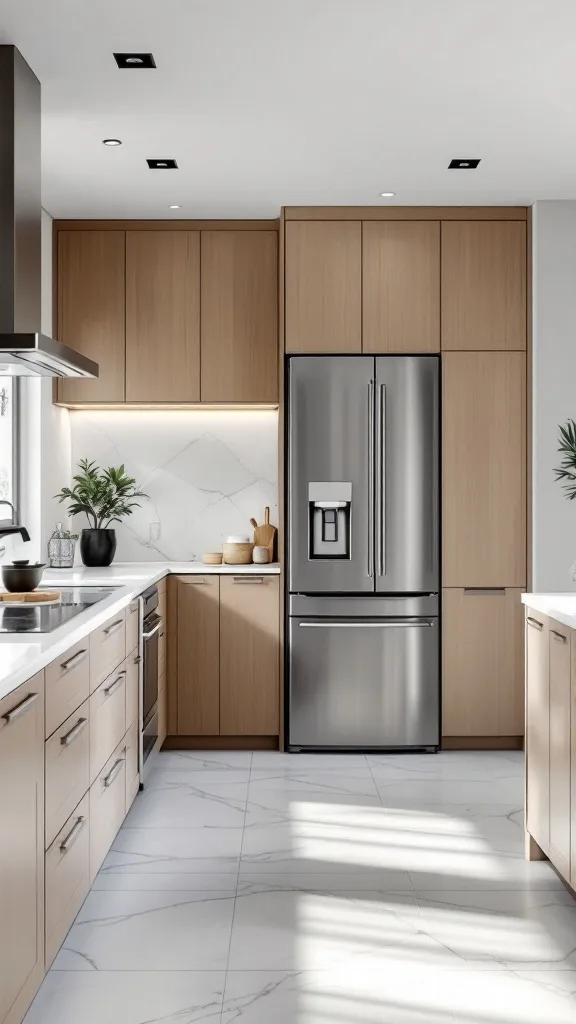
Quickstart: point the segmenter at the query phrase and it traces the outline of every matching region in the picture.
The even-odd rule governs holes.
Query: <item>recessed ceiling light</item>
[[[122,144],[121,140],[117,139],[104,139],[102,141],[104,145],[113,147],[122,145]]]
[[[476,169],[481,161],[480,158],[453,158],[448,165],[448,169]]]
[[[380,193],[380,197],[387,198],[394,197],[396,193],[392,192],[384,192]]]
[[[114,57],[116,61],[118,68],[125,69],[157,68],[152,53],[114,53]]]
[[[154,159],[148,158],[147,162],[149,169],[177,169],[178,166],[176,160],[172,158],[166,159],[156,158]]]
[[[180,209],[181,207],[181,205],[177,204],[171,204],[169,207],[169,209]]]

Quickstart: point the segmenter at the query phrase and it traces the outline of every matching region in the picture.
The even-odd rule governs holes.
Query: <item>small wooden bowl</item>
[[[254,547],[254,543],[229,543],[225,542],[223,545],[223,562],[226,564],[239,565],[252,563],[252,552]]]
[[[202,560],[204,564],[209,565],[218,565],[222,564],[223,556],[221,552],[208,552],[203,555]]]

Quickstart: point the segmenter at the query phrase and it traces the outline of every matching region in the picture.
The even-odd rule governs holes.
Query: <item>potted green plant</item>
[[[71,516],[86,514],[90,527],[82,530],[80,541],[80,551],[84,566],[110,566],[116,550],[116,534],[110,525],[132,514],[134,508],[141,504],[133,499],[149,497],[136,487],[136,481],[126,473],[124,466],[101,469],[94,463],[82,458],[78,464],[78,472],[73,478],[73,488],[65,487],[55,496],[61,502],[70,501],[67,513]]]
[[[569,501],[576,499],[576,422],[570,418],[565,425],[559,425],[559,446],[558,450],[563,456],[560,466],[554,470],[557,480],[564,481],[563,488]]]

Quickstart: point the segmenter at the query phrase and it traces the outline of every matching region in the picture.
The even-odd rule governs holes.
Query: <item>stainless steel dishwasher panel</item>
[[[330,618],[292,616],[289,620],[289,744],[291,748],[385,749],[436,747],[439,743],[439,634],[437,618]]]

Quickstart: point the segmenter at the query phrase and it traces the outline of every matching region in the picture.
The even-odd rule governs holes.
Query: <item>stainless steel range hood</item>
[[[98,365],[80,353],[41,333],[41,92],[40,83],[16,48],[9,45],[0,45],[0,376],[98,377]]]

